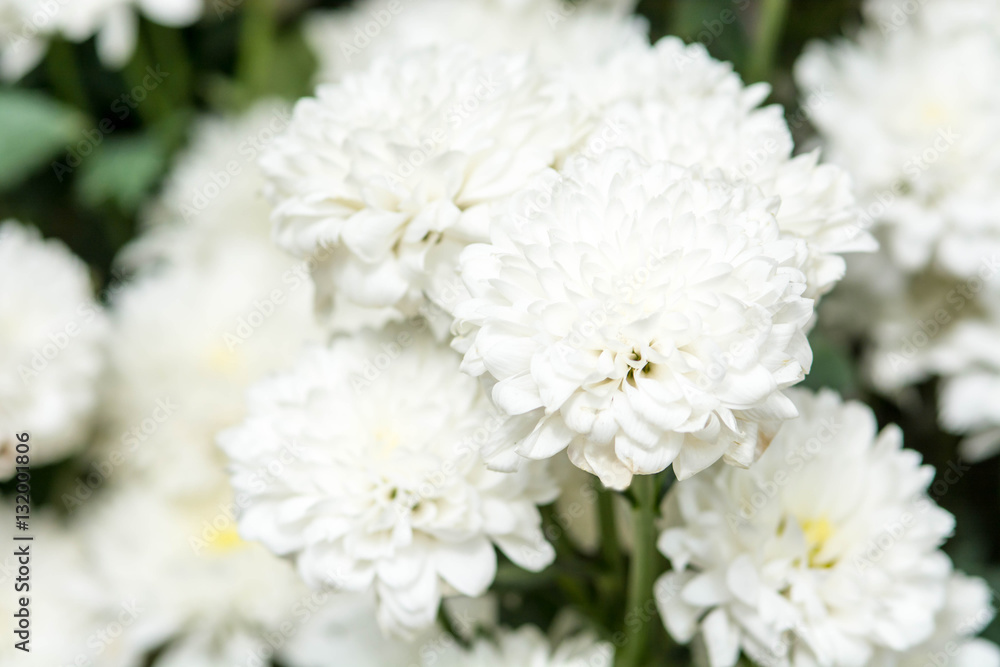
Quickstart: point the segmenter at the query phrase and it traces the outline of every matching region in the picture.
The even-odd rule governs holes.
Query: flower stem
[[[786,0],[762,0],[760,12],[746,70],[746,77],[749,82],[767,81],[771,78],[775,63],[779,43],[787,17],[790,1]]]
[[[629,569],[627,601],[625,613],[627,640],[616,656],[615,667],[640,667],[644,664],[650,639],[651,625],[656,618],[647,612],[653,597],[654,580],[657,574],[656,531],[655,521],[658,490],[658,478],[654,475],[639,475],[633,478],[631,489],[634,500],[632,511],[634,541],[632,558]],[[627,619],[639,619],[638,624],[633,628]]]
[[[618,573],[623,571],[623,559],[618,536],[614,503],[615,496],[611,491],[601,488],[597,492],[601,547],[602,556],[612,571]]]
[[[86,113],[89,105],[86,91],[77,62],[77,57],[71,44],[62,39],[57,38],[51,41],[46,61],[51,84],[62,99]]]

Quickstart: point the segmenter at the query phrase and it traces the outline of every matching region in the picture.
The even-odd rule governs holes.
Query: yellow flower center
[[[230,376],[235,376],[242,370],[243,364],[243,360],[236,350],[230,349],[226,346],[222,344],[216,344],[211,347],[207,354],[207,364],[211,370],[221,375]]]
[[[833,566],[833,561],[819,561],[819,555],[833,533],[833,528],[829,521],[825,518],[800,520],[800,525],[805,537],[806,542],[809,548],[809,566],[819,568]]]
[[[246,546],[247,543],[242,540],[235,526],[217,532],[214,537],[208,540],[208,546],[210,551],[215,554],[223,554],[231,552]]]

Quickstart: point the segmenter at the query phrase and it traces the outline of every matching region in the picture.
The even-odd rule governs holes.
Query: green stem
[[[190,102],[191,92],[192,69],[182,35],[179,30],[150,22],[145,24],[154,56],[157,60],[170,75],[165,84],[172,93],[171,97],[178,106],[188,106]]]
[[[260,97],[268,91],[275,47],[275,10],[273,0],[244,0],[244,5],[237,66],[237,76],[250,100]]]
[[[86,112],[88,108],[88,99],[72,45],[62,39],[53,39],[49,47],[46,64],[51,84],[63,100]]]
[[[170,105],[166,98],[162,87],[173,73],[168,70],[163,70],[166,80],[159,83],[154,75],[158,71],[152,60],[145,39],[140,38],[132,57],[122,70],[122,74],[127,84],[131,89],[126,92],[129,106],[135,105],[138,113],[147,123],[155,123],[168,117],[171,112]],[[140,100],[136,95],[142,93],[146,96]]]
[[[790,4],[789,0],[762,0],[757,25],[756,33],[754,37],[746,71],[748,82],[757,82],[770,80],[774,67],[779,43],[786,21]]]
[[[632,631],[627,625],[628,638],[616,657],[615,667],[640,667],[644,664],[650,639],[651,623],[656,622],[655,618],[647,618],[646,610],[653,597],[654,580],[657,574],[658,556],[656,549],[656,507],[659,486],[657,475],[637,475],[633,480],[630,489],[635,500],[632,512],[634,538],[633,553],[629,570],[627,600],[624,618],[639,618],[643,621]]]
[[[598,489],[598,511],[602,556],[611,570],[617,573],[623,572],[623,558],[617,529],[614,503],[615,495],[607,489]]]

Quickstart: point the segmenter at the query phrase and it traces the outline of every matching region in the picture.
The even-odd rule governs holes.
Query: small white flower
[[[931,639],[945,602],[951,563],[939,548],[954,526],[953,518],[925,494],[935,471],[921,464],[918,453],[902,449],[900,430],[891,426],[878,434],[872,410],[858,403],[843,403],[833,392],[792,392],[801,417],[783,425],[760,460],[749,471],[719,465],[707,473],[674,485],[663,504],[664,523],[658,546],[675,568],[657,583],[657,601],[667,629],[679,641],[687,643],[700,634],[713,667],[732,667],[742,650],[757,663],[786,666],[865,667],[881,652],[906,652]]]
[[[15,433],[30,433],[30,464],[41,465],[66,457],[85,443],[97,397],[97,383],[105,363],[104,346],[107,327],[103,311],[95,300],[87,266],[59,241],[42,239],[37,230],[13,221],[0,223],[0,398],[0,479],[10,478],[15,468]]]
[[[594,637],[584,634],[563,641],[555,648],[537,627],[526,625],[514,631],[502,631],[495,642],[484,639],[477,640],[470,649],[466,649],[453,645],[441,655],[425,662],[426,667],[440,665],[444,667],[510,667],[515,665],[519,667],[609,667],[613,664],[614,650],[611,644],[597,641]]]
[[[426,305],[426,294],[456,283],[453,264],[464,245],[488,238],[488,205],[522,188],[534,176],[553,165],[577,136],[573,107],[565,88],[546,79],[521,57],[480,58],[469,48],[443,50],[432,49],[378,60],[367,71],[346,76],[340,84],[319,87],[317,97],[299,101],[289,131],[271,145],[262,159],[275,206],[276,240],[283,248],[315,262],[313,274],[322,303],[335,297],[368,307],[394,308],[410,316]]]
[[[511,419],[484,451],[492,466],[513,470],[520,458],[545,459],[568,447],[571,460],[613,488],[625,488],[634,474],[654,474],[673,464],[677,477],[686,478],[723,457],[731,463],[748,466],[768,442],[760,423],[792,418],[796,411],[781,390],[801,380],[812,363],[804,330],[813,313],[812,301],[803,297],[805,249],[802,242],[781,238],[774,216],[779,202],[751,186],[736,186],[664,163],[649,165],[630,151],[613,151],[597,160],[573,159],[564,176],[549,174],[550,203],[542,208],[532,192],[513,199],[508,214],[494,221],[491,244],[472,245],[462,256],[461,272],[473,297],[456,308],[456,328],[466,335],[455,344],[466,349],[463,370],[495,379],[492,398]]]
[[[119,629],[118,645],[122,651],[141,657],[165,646],[152,664],[156,667],[209,667],[222,664],[232,665],[255,664],[254,657],[271,650],[267,636],[288,640],[288,626],[298,622],[302,609],[320,610],[325,602],[302,585],[293,568],[258,545],[242,541],[238,536],[235,514],[240,506],[226,488],[208,496],[174,497],[163,495],[146,485],[117,479],[114,487],[79,509],[75,517],[95,572],[106,582],[111,598],[131,601],[140,611]]]
[[[478,454],[479,444],[500,424],[478,382],[459,373],[459,357],[446,347],[433,342],[423,321],[334,340],[328,348],[311,349],[292,372],[254,386],[245,423],[220,435],[220,442],[231,459],[233,488],[250,499],[241,521],[241,535],[262,542],[277,554],[294,556],[307,583],[356,591],[374,589],[378,597],[378,622],[386,630],[406,637],[433,624],[442,596],[456,592],[477,597],[492,583],[496,568],[495,545],[520,566],[537,572],[551,561],[555,553],[543,537],[537,504],[552,502],[559,491],[543,465],[528,466],[514,475],[488,471]],[[293,442],[299,455],[283,465],[281,474],[262,484],[258,472],[269,467],[287,448]]]

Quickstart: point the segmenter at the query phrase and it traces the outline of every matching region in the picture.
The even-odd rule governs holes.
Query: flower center
[[[822,550],[833,533],[833,528],[829,521],[825,518],[800,520],[800,525],[804,534],[808,549],[809,567],[820,568],[832,567],[834,561],[823,561],[819,559],[819,555]]]
[[[218,532],[208,541],[208,548],[211,553],[220,555],[229,553],[237,550],[247,545],[239,535],[237,528],[234,526]]]

